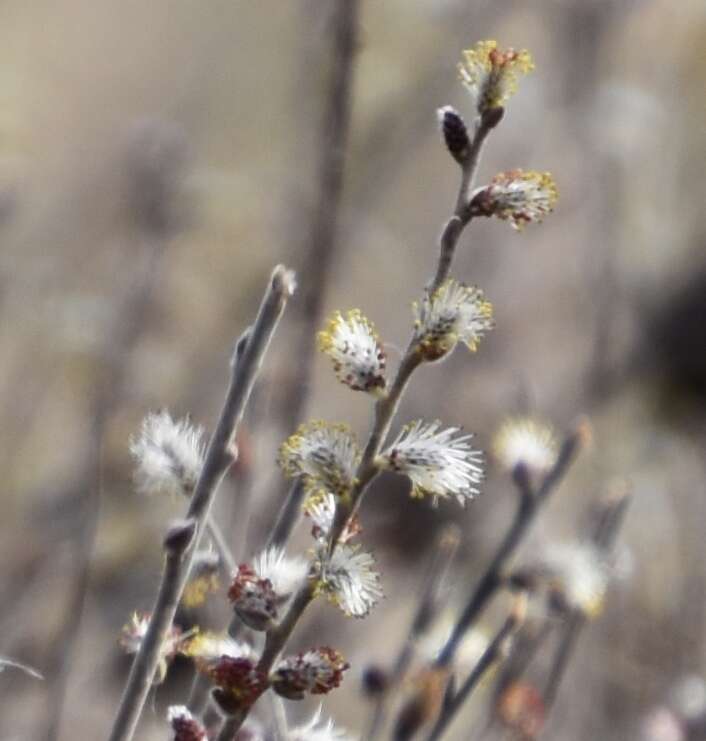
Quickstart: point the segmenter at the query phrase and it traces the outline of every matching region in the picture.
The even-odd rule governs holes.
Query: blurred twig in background
[[[100,512],[102,484],[102,449],[106,428],[112,414],[123,398],[128,380],[133,351],[146,325],[168,242],[178,227],[178,212],[175,200],[184,172],[185,142],[181,131],[167,121],[149,121],[134,130],[126,160],[128,213],[131,217],[137,243],[142,249],[142,254],[133,254],[127,262],[131,265],[131,274],[125,294],[119,298],[109,327],[104,329],[104,341],[100,355],[101,365],[91,396],[88,414],[91,421],[87,433],[83,460],[77,463],[74,484],[80,498],[80,524],[76,530],[73,580],[68,589],[68,598],[63,623],[53,641],[54,650],[45,667],[49,687],[44,736],[49,741],[59,738],[66,690],[90,579],[91,563]],[[127,250],[134,251],[136,245],[128,245]]]
[[[355,61],[358,45],[360,0],[338,0],[330,10],[331,49],[331,68],[325,94],[325,108],[316,151],[319,157],[316,190],[316,201],[309,232],[305,241],[299,274],[303,277],[299,300],[292,305],[295,327],[292,347],[296,348],[296,362],[290,366],[290,372],[281,390],[282,412],[278,417],[287,433],[294,429],[301,419],[307,402],[314,359],[316,328],[321,324],[324,302],[338,243],[338,228],[340,205],[344,179],[344,168],[349,136]],[[299,482],[295,482],[289,490],[269,539],[270,544],[283,545],[287,540],[301,509],[303,490]]]

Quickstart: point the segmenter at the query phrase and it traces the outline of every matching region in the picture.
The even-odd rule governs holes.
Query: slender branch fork
[[[536,492],[532,492],[528,481],[521,470],[516,471],[515,480],[520,490],[520,502],[513,522],[505,537],[499,546],[490,564],[466,604],[448,640],[442,649],[435,663],[437,668],[446,668],[450,665],[464,636],[501,585],[504,568],[524,538],[535,518],[541,506],[548,498],[562,479],[578,451],[583,433],[580,427],[567,435],[563,443],[555,464],[546,476]]]
[[[376,460],[388,435],[391,424],[398,409],[400,401],[412,375],[423,361],[412,338],[401,361],[394,379],[387,394],[376,402],[372,428],[355,476],[353,489],[348,497],[339,499],[329,537],[329,556],[333,553],[349,520],[356,511],[369,486],[379,473]],[[482,116],[477,122],[468,155],[461,164],[461,181],[454,214],[444,228],[440,241],[440,252],[435,275],[427,290],[434,292],[448,276],[459,239],[465,227],[473,217],[469,207],[470,195],[484,142],[492,129],[502,118],[496,114],[492,117]],[[267,632],[264,649],[256,668],[264,675],[268,674],[285,646],[298,622],[315,596],[313,585],[307,580],[296,593],[283,620]],[[247,717],[249,708],[225,719],[219,740],[231,739]]]
[[[368,731],[365,737],[368,741],[374,741],[384,726],[386,713],[386,706],[390,694],[402,681],[413,658],[415,647],[418,641],[428,628],[433,619],[444,586],[445,578],[455,556],[460,540],[460,531],[455,525],[443,531],[437,542],[417,604],[417,608],[415,612],[406,638],[401,647],[393,667],[386,681],[386,689],[379,694],[372,713]]]
[[[559,641],[556,649],[543,693],[544,706],[547,712],[552,708],[556,699],[559,687],[578,642],[581,633],[587,622],[586,616],[579,611],[573,611],[561,628]],[[607,553],[611,551],[623,522],[630,500],[628,493],[623,493],[614,501],[608,502],[593,534],[592,539],[596,547],[602,552]]]
[[[232,444],[263,359],[288,300],[295,290],[294,275],[281,265],[274,270],[254,324],[239,340],[232,363],[231,379],[222,411],[215,431],[209,443],[203,467],[188,509],[186,520],[170,530],[165,541],[166,561],[159,590],[148,629],[133,663],[113,727],[109,737],[110,741],[130,741],[133,737],[158,665],[159,654],[164,637],[172,622],[193,561],[194,546],[203,528],[219,485],[238,453]]]
[[[506,645],[523,622],[526,609],[526,595],[522,594],[518,597],[517,602],[510,614],[487,647],[474,667],[455,695],[447,700],[432,730],[427,737],[427,741],[438,741],[443,735],[460,708],[472,693],[486,673],[506,652]]]

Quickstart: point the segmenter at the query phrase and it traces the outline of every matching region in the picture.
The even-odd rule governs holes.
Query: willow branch
[[[300,420],[308,396],[315,346],[315,328],[321,323],[324,301],[337,245],[337,228],[343,185],[345,160],[350,128],[354,65],[358,43],[360,0],[338,0],[332,16],[332,69],[329,79],[324,112],[319,135],[320,140],[317,185],[317,201],[307,242],[307,247],[300,273],[307,276],[306,284],[302,286],[299,314],[299,335],[296,341],[297,354],[300,359],[294,366],[284,394],[283,422],[287,430],[293,429]],[[275,542],[280,545],[285,543],[299,518],[304,494],[302,487],[293,486],[288,492],[279,514]]]
[[[503,572],[507,563],[523,540],[539,509],[560,482],[574,459],[583,433],[580,428],[568,434],[562,445],[557,460],[542,482],[536,493],[530,496],[521,495],[519,506],[512,524],[477,586],[469,598],[450,636],[436,660],[436,666],[442,668],[450,665],[464,636],[501,585]]]
[[[372,741],[376,738],[385,724],[386,704],[389,698],[390,691],[397,687],[405,675],[412,660],[416,644],[428,628],[433,618],[445,580],[446,575],[455,556],[459,542],[459,530],[455,525],[445,529],[438,541],[417,603],[417,607],[404,642],[401,647],[392,669],[387,679],[385,691],[381,692],[375,705],[366,739]]]
[[[328,555],[333,553],[348,522],[358,508],[366,491],[379,473],[376,460],[384,444],[404,393],[413,373],[423,362],[413,336],[400,363],[395,378],[386,395],[376,401],[373,425],[355,476],[355,484],[349,497],[338,501],[329,536]],[[438,282],[442,282],[449,273],[458,240],[464,228],[470,221],[469,197],[483,145],[489,133],[503,116],[501,108],[494,118],[484,117],[478,120],[467,158],[462,165],[462,177],[452,222],[460,221],[460,226],[451,228],[454,236],[442,235],[439,258],[434,279],[429,289],[434,290]],[[314,597],[312,586],[307,582],[297,591],[283,620],[267,633],[265,647],[257,668],[264,673],[268,673],[289,639],[299,620]],[[247,714],[246,710],[234,730],[239,729]],[[352,5],[358,1],[347,0]],[[449,231],[448,224],[443,233]],[[462,212],[461,218],[455,215]]]
[[[226,538],[219,525],[215,522],[210,514],[206,521],[206,527],[209,536],[220,558],[222,566],[222,570],[226,572],[228,578],[232,577],[233,573],[237,571],[238,565]]]
[[[165,253],[166,243],[162,238],[147,242],[145,261],[121,302],[122,306],[114,318],[115,325],[107,332],[103,355],[107,360],[105,369],[97,380],[92,401],[90,433],[83,459],[79,465],[79,486],[84,491],[82,521],[76,544],[76,570],[70,590],[70,596],[63,623],[55,639],[56,650],[46,673],[50,688],[44,735],[45,741],[54,741],[59,737],[70,669],[77,642],[90,580],[91,562],[100,515],[102,492],[102,446],[106,426],[125,389],[132,350],[141,336]]]
[[[523,594],[518,600],[513,610],[491,642],[487,647],[476,665],[454,696],[445,703],[434,727],[428,736],[426,741],[438,741],[443,735],[461,707],[470,696],[488,670],[507,653],[507,642],[523,622],[526,608],[526,599]]]
[[[203,467],[188,509],[187,519],[195,521],[196,536],[168,554],[158,595],[148,629],[133,664],[110,736],[110,741],[128,741],[132,739],[157,667],[163,637],[171,625],[192,563],[194,551],[192,547],[205,523],[219,485],[235,458],[233,440],[264,356],[289,298],[295,288],[293,274],[282,266],[278,266],[273,273],[253,326],[238,343],[228,391],[218,424],[208,446]]]
[[[543,700],[546,711],[549,711],[555,702],[559,687],[575,650],[581,633],[588,620],[584,612],[573,610],[560,630],[560,636],[543,693]],[[616,501],[610,501],[600,514],[592,539],[598,549],[606,553],[611,550],[624,519],[630,499],[627,493],[623,493]]]

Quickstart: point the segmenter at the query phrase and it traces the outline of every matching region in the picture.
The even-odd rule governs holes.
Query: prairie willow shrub
[[[286,557],[283,549],[272,547],[265,550],[254,559],[252,565],[241,564],[233,579],[228,594],[236,612],[246,625],[254,630],[266,630],[278,616],[280,610],[288,601],[297,585],[301,582],[307,573],[308,565],[304,559]]]
[[[208,736],[205,728],[192,714],[185,705],[173,705],[168,708],[167,715],[167,720],[174,732],[173,741],[207,741]]]
[[[166,676],[168,664],[181,649],[184,642],[188,637],[177,625],[171,625],[161,645],[160,649],[157,674],[155,676],[155,684],[161,683]],[[147,632],[151,616],[147,614],[142,614],[135,612],[132,616],[130,622],[123,627],[120,640],[120,644],[128,654],[137,653]]]
[[[289,730],[286,737],[286,741],[358,741],[357,737],[349,735],[344,729],[336,728],[333,721],[330,719],[325,722],[322,718],[322,708],[320,706],[311,719],[305,723]]]
[[[312,535],[317,541],[327,542],[334,519],[336,506],[336,497],[328,492],[319,491],[308,496],[303,505],[303,512],[312,522]],[[352,514],[338,539],[338,543],[346,543],[363,531],[357,514]]]
[[[474,48],[464,51],[462,61],[458,66],[460,79],[472,95],[475,101],[478,113],[482,114],[494,108],[502,107],[517,89],[519,77],[528,73],[534,69],[532,58],[527,50],[515,51],[514,49],[500,50],[495,40],[485,40],[477,43]]]
[[[350,666],[339,651],[328,647],[320,647],[288,657],[280,661],[270,677],[271,686],[276,693],[290,700],[303,699],[306,693],[317,694],[325,694],[338,687],[342,681],[343,673]]]
[[[418,351],[424,360],[430,362],[440,360],[453,351],[458,342],[465,344],[471,352],[475,351],[480,340],[486,332],[493,328],[492,305],[484,299],[482,291],[475,287],[467,286],[453,279],[448,279],[432,294],[427,293],[421,301],[413,303],[414,323],[414,340]]]
[[[552,175],[547,172],[524,171],[520,169],[499,173],[494,177],[489,185],[481,187],[474,192],[469,205],[471,215],[475,216],[496,217],[510,222],[514,229],[520,230],[527,224],[541,222],[543,217],[553,210],[558,197],[556,185]]]
[[[386,383],[385,376],[386,357],[378,336],[372,324],[356,308],[347,312],[345,316],[337,311],[328,322],[326,328],[317,334],[319,349],[331,358],[337,378],[351,389],[379,394],[384,391]]]
[[[556,463],[558,452],[558,442],[553,429],[549,424],[530,417],[513,417],[503,422],[493,439],[492,448],[494,456],[505,469],[511,472],[519,465],[524,465],[531,474],[540,475],[549,471]]]
[[[380,466],[408,475],[412,483],[411,496],[420,497],[431,496],[434,507],[440,498],[454,497],[462,506],[480,492],[478,486],[483,481],[483,454],[470,446],[471,434],[459,435],[461,428],[451,427],[443,430],[439,421],[428,423],[418,420],[404,427],[397,438],[378,460]]]
[[[306,491],[310,493],[322,490],[341,496],[348,494],[354,483],[355,474],[361,455],[358,444],[349,427],[342,424],[331,424],[318,420],[302,424],[297,431],[284,442],[280,449],[279,462],[285,474],[291,478],[302,478]]]
[[[130,440],[130,451],[136,463],[134,477],[138,491],[148,494],[164,492],[191,495],[202,469],[204,453],[202,441],[203,428],[192,426],[188,419],[173,420],[167,410],[156,413],[150,413],[143,420],[139,434]]]
[[[383,596],[379,573],[374,569],[375,563],[373,556],[356,545],[340,544],[329,558],[326,554],[326,545],[322,544],[317,552],[313,570],[316,592],[325,596],[348,616],[357,617],[365,617],[373,607]]]

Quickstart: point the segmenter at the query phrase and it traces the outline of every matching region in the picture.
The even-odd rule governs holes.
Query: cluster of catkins
[[[370,456],[370,443],[363,449],[347,425],[316,421],[305,423],[280,446],[279,464],[286,475],[299,482],[305,493],[303,509],[311,526],[312,546],[308,558],[288,556],[283,548],[268,548],[236,570],[226,592],[235,613],[252,633],[252,643],[236,640],[228,635],[172,628],[162,644],[158,680],[163,678],[169,661],[178,654],[193,658],[196,669],[211,680],[213,698],[224,713],[246,712],[267,688],[289,701],[327,693],[338,686],[349,665],[338,650],[325,645],[278,659],[266,673],[258,668],[258,636],[277,625],[302,584],[308,584],[312,598],[324,597],[348,616],[364,618],[383,595],[373,556],[360,544],[361,529],[356,513],[361,496],[373,477],[387,469],[409,477],[412,496],[429,498],[433,504],[442,499],[455,499],[462,505],[476,495],[483,476],[483,456],[471,446],[471,435],[437,421],[415,420],[404,426],[391,444],[385,444],[386,430]],[[492,308],[481,290],[446,275],[413,305],[413,335],[406,355],[408,368],[443,360],[461,343],[474,352],[485,333],[493,327]],[[162,412],[148,416],[130,448],[136,461],[138,489],[149,492],[165,490],[191,495],[203,464],[202,430]],[[388,375],[384,346],[370,321],[358,309],[335,313],[318,336],[319,347],[331,360],[337,378],[350,389],[369,394],[376,405],[384,404],[393,387],[405,386]],[[515,170],[497,175],[489,184],[469,192],[458,216],[465,223],[478,216],[494,216],[510,222],[517,230],[551,212],[557,194],[550,174]],[[519,77],[533,68],[528,52],[500,51],[496,43],[488,40],[465,52],[459,68],[461,80],[474,96],[479,122],[498,121]],[[463,168],[473,143],[461,115],[446,106],[438,111],[442,135],[451,154]],[[172,706],[168,718],[177,741],[209,738],[206,729],[185,706]],[[318,714],[306,725],[288,730],[288,739],[342,739],[351,737]],[[137,651],[150,618],[136,614],[123,631],[123,644],[128,651]],[[218,583],[211,572],[194,574],[184,597],[195,602]],[[531,433],[524,449],[509,456],[542,455],[546,447]],[[365,480],[361,481],[361,464],[365,460]],[[516,435],[507,444],[516,446]]]

